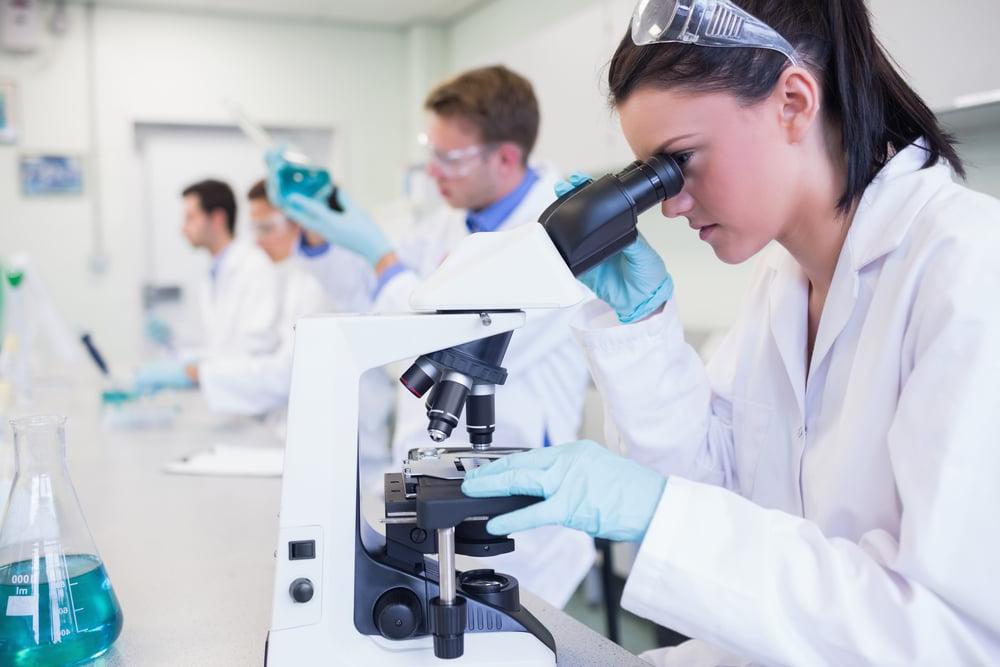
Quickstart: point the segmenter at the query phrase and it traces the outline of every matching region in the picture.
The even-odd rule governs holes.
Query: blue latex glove
[[[592,181],[592,177],[587,174],[580,172],[572,172],[569,176],[567,180],[560,180],[555,183],[554,190],[557,197],[561,197],[575,189]]]
[[[392,252],[393,248],[378,226],[361,210],[353,206],[341,190],[338,197],[344,212],[333,211],[325,202],[320,202],[297,193],[289,195],[283,210],[290,218],[308,230],[318,233],[332,244],[340,246],[353,252],[369,261],[373,267],[386,255]]]
[[[288,168],[288,164],[275,149],[268,152],[267,160],[269,172],[268,179],[268,195],[271,203],[279,207],[285,214],[308,230],[317,233],[332,244],[345,248],[368,260],[374,267],[378,261],[394,249],[380,229],[363,210],[354,206],[342,189],[338,191],[338,199],[343,212],[336,211],[330,208],[325,198],[316,199],[297,192],[287,192],[287,187],[283,188],[280,176],[281,171]]]
[[[171,327],[164,321],[154,316],[148,316],[145,321],[145,334],[147,338],[153,342],[168,348],[172,347],[173,335]]]
[[[619,321],[626,324],[640,320],[655,312],[672,297],[674,288],[672,279],[659,255],[640,234],[637,241],[577,278],[616,311]],[[567,181],[559,181],[555,187],[555,194],[560,197],[591,181],[589,176],[574,171]]]
[[[185,371],[185,365],[178,361],[172,360],[163,360],[146,363],[137,371],[135,381],[135,392],[140,393],[154,393],[163,389],[186,389],[194,387],[193,383]]]
[[[561,525],[583,531],[592,536],[622,541],[642,541],[666,486],[666,478],[635,462],[616,455],[593,441],[579,441],[565,445],[542,448],[507,456],[486,466],[468,472],[462,486],[462,492],[471,497],[486,497],[520,495],[542,496],[547,500],[494,518],[487,523],[487,530],[492,534],[501,535],[546,525]]]

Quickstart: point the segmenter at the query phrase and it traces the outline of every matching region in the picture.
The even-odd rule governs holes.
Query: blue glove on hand
[[[163,360],[148,363],[142,366],[137,372],[135,382],[135,392],[140,393],[154,393],[163,389],[188,389],[194,386],[192,381],[186,373],[184,364],[178,361],[170,360]]]
[[[352,206],[344,193],[340,190],[339,195],[343,212],[334,211],[326,204],[296,193],[289,196],[283,210],[290,218],[308,230],[318,233],[332,244],[340,246],[353,252],[369,261],[373,267],[386,255],[392,252],[393,248],[377,225],[361,210]]]
[[[525,508],[494,518],[487,523],[487,530],[492,534],[501,535],[546,525],[561,525],[583,531],[592,536],[622,541],[642,541],[666,486],[666,479],[654,471],[635,462],[616,455],[593,441],[578,441],[573,443],[510,455],[467,473],[461,489],[469,497],[487,497],[520,495],[543,496],[545,500]]]
[[[288,168],[288,163],[276,149],[267,154],[268,171],[268,194],[270,201],[296,222],[308,230],[317,233],[332,244],[345,248],[366,259],[374,266],[394,249],[380,229],[363,210],[354,206],[342,190],[337,191],[342,212],[331,209],[325,198],[317,199],[298,192],[288,192],[287,179],[282,179],[280,173]]]
[[[616,311],[619,321],[626,324],[640,320],[657,311],[673,294],[673,282],[662,259],[640,234],[637,241],[577,278]],[[555,194],[560,197],[591,181],[589,176],[574,171],[567,181],[559,181],[555,187]]]
[[[172,348],[173,334],[172,329],[166,322],[154,316],[148,316],[145,321],[145,336],[151,341],[157,344],[168,348]]]

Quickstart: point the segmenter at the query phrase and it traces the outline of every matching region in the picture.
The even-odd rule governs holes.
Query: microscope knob
[[[374,611],[374,621],[382,636],[395,640],[406,639],[415,633],[421,623],[422,615],[420,600],[414,592],[406,588],[394,588],[382,594],[376,603]]]
[[[292,582],[289,589],[289,593],[294,600],[299,603],[305,603],[310,601],[314,594],[314,588],[312,582],[306,578],[298,578]]]

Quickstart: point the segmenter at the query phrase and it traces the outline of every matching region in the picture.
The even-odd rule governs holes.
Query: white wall
[[[230,94],[263,123],[287,127],[334,127],[336,135],[337,164],[346,166],[337,176],[362,204],[372,203],[398,191],[399,172],[405,157],[407,119],[398,99],[406,88],[405,41],[402,31],[339,27],[331,24],[101,8],[94,10],[97,148],[90,150],[88,133],[86,8],[73,5],[68,8],[69,31],[63,38],[48,37],[41,52],[24,58],[0,53],[0,78],[14,78],[20,86],[21,140],[16,147],[0,146],[0,254],[23,248],[37,257],[60,307],[71,323],[93,331],[113,360],[126,367],[136,361],[141,340],[139,284],[145,273],[142,264],[143,225],[133,133],[134,122],[229,123],[219,98]],[[99,196],[109,266],[102,276],[88,270],[87,253],[92,248],[90,203],[87,199],[26,201],[17,192],[16,154],[35,150],[89,154],[96,162],[101,182],[100,193],[88,182],[88,196]]]
[[[68,5],[68,33],[57,38],[45,32],[41,51],[27,56],[0,53],[0,79],[13,79],[19,86],[20,142],[15,146],[0,146],[0,255],[22,248],[31,252],[46,275],[59,306],[72,324],[92,330],[119,364],[133,364],[140,348],[139,283],[146,274],[142,254],[143,234],[133,128],[137,121],[211,124],[230,122],[218,99],[231,94],[263,123],[280,126],[332,127],[335,131],[337,176],[362,204],[371,205],[399,193],[401,164],[414,158],[414,136],[423,124],[422,101],[427,89],[445,74],[481,64],[503,62],[531,76],[540,99],[544,122],[536,156],[553,160],[563,168],[599,172],[624,165],[632,157],[605,102],[606,65],[627,24],[634,0],[493,0],[448,27],[417,25],[404,30],[367,29],[321,22],[285,21],[99,7],[94,10],[97,144],[90,147],[86,8],[76,4]],[[947,14],[913,11],[911,0],[873,0],[872,7],[884,41],[932,104],[945,105],[956,96],[1000,85],[997,42],[987,33],[1000,22],[997,0],[956,0]],[[748,267],[726,267],[682,223],[663,221],[655,212],[646,215],[641,227],[665,255],[676,278],[685,324],[694,328],[724,326],[732,319]],[[84,198],[26,200],[18,193],[17,154],[38,151],[89,155],[102,181],[99,193],[91,177]],[[1000,137],[982,132],[968,136],[967,154],[973,163],[972,185],[1000,195]],[[103,275],[90,271],[95,202],[110,264]],[[53,4],[42,2],[46,18]]]
[[[454,24],[449,34],[450,71],[502,62],[532,79],[542,109],[542,128],[536,156],[555,161],[565,170],[577,169],[598,173],[624,166],[632,157],[606,104],[606,66],[628,24],[635,0],[495,0]],[[1000,22],[1000,3],[996,0],[956,0],[944,11],[916,10],[912,0],[869,0],[878,33],[917,89],[936,109],[950,105],[956,96],[1000,88],[1000,49],[994,33]],[[722,264],[682,221],[664,221],[655,210],[643,216],[640,229],[664,255],[675,278],[682,319],[690,329],[725,327],[734,319],[752,263],[735,267]],[[979,133],[969,136],[966,152],[974,167],[969,184],[995,194],[1000,191],[1000,137],[990,142]]]
[[[1000,88],[1000,43],[997,39],[997,30],[1000,25],[1000,3],[996,0],[949,0],[944,3],[916,2],[912,0],[869,0],[876,29],[881,41],[917,90],[934,109],[949,107],[956,97]]]

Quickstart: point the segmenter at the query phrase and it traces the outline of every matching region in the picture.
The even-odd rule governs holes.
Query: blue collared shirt
[[[313,246],[308,245],[304,234],[301,234],[299,240],[299,245],[298,249],[300,254],[310,258],[320,256],[324,254],[329,250],[330,244],[324,241],[320,244]]]
[[[493,232],[502,225],[524,199],[530,190],[539,179],[538,173],[529,167],[522,180],[517,187],[501,199],[478,211],[468,211],[466,219],[466,225],[470,232]],[[396,276],[405,271],[407,267],[400,262],[386,269],[378,280],[373,295],[374,300],[387,284]]]
[[[466,225],[470,232],[492,232],[502,225],[516,208],[524,199],[535,183],[539,180],[539,176],[533,169],[529,168],[519,185],[515,189],[499,200],[477,211],[469,211],[466,218]]]

